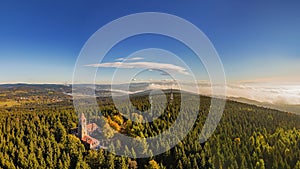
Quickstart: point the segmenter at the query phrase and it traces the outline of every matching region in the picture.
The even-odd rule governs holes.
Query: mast
[[[173,83],[171,87],[170,98],[169,103],[172,103],[174,98],[173,95],[173,88],[172,90],[173,85]]]

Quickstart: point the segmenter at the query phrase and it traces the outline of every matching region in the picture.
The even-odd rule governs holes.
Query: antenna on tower
[[[171,88],[170,97],[170,101],[169,101],[171,104],[174,98],[173,97],[173,88],[172,90],[173,84],[171,84]]]

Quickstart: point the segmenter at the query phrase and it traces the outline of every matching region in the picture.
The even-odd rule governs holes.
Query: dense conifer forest
[[[201,105],[198,117],[192,131],[177,145],[165,153],[149,158],[130,158],[115,155],[103,149],[91,150],[86,149],[79,139],[68,131],[77,126],[78,118],[71,101],[63,101],[46,105],[36,104],[13,106],[8,108],[2,107],[0,111],[0,168],[10,169],[19,168],[100,168],[122,169],[131,168],[191,168],[195,169],[199,168],[271,168],[300,169],[300,116],[293,114],[231,101],[227,101],[222,119],[213,135],[202,145],[199,141],[199,134],[201,130],[210,106],[210,98],[201,96]],[[99,99],[100,109],[109,125],[116,130],[102,137],[113,138],[116,131],[121,132],[132,137],[147,137],[159,134],[171,125],[177,117],[179,108],[179,96],[175,95],[173,104],[168,106],[162,115],[152,123],[144,123],[132,122],[123,117],[120,112],[116,110],[110,99]],[[134,105],[141,110],[146,110],[149,106],[148,96],[139,95],[131,98]],[[138,150],[131,149],[131,153],[136,154]],[[167,147],[168,143],[163,142],[161,146]],[[95,110],[91,110],[86,114],[93,114]],[[189,113],[188,109],[183,113]]]

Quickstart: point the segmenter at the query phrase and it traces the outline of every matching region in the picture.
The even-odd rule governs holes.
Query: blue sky
[[[275,79],[279,81],[299,81],[300,63],[300,1],[260,1],[256,0],[246,1],[184,1],[164,0],[166,1],[150,0],[131,1],[127,0],[117,1],[47,1],[11,1],[0,1],[0,83],[17,82],[42,83],[58,83],[71,82],[74,66],[77,58],[82,47],[92,34],[107,23],[122,16],[139,12],[161,12],[173,14],[190,21],[205,33],[214,45],[223,63],[226,75],[228,81],[255,81],[259,79]],[[194,67],[198,67],[188,59],[190,53],[176,42],[167,38],[154,36],[145,36],[143,37],[136,37],[122,43],[104,58],[104,62],[114,62],[118,58],[124,57],[134,51],[147,47],[160,47],[174,52],[179,55]],[[107,76],[100,77],[109,78],[109,71],[105,67],[103,71]],[[200,73],[204,70],[200,68],[195,72],[199,72],[199,79],[204,76]]]

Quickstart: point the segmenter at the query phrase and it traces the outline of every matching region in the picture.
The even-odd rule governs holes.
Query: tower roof
[[[81,119],[86,119],[84,113],[81,113],[80,118]]]

